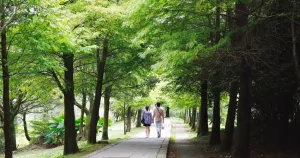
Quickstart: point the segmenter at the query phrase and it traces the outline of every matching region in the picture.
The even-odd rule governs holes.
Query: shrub
[[[64,124],[64,115],[62,115],[58,117],[52,117],[52,121],[51,122],[45,121],[47,120],[37,121],[31,121],[32,126],[34,130],[32,133],[33,136],[40,139],[37,139],[40,141],[42,138],[44,142],[44,144],[55,145],[63,144],[64,138],[64,133],[65,129]],[[101,132],[103,126],[104,120],[104,118],[100,118],[98,121],[97,127],[97,131],[100,132]],[[75,129],[77,133],[79,130],[80,122],[80,118],[79,118],[75,120]],[[84,119],[83,125],[84,127],[86,123],[86,116]],[[112,122],[110,119],[109,122],[109,126],[110,126]]]

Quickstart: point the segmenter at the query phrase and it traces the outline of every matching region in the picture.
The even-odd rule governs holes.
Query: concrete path
[[[190,127],[182,122],[174,122],[173,125],[174,129],[173,130],[175,134],[176,139],[175,142],[175,148],[177,153],[176,154],[178,158],[205,158],[205,156],[201,154],[201,151],[199,147],[195,144],[188,139],[190,139],[188,133],[188,132],[190,129]]]
[[[118,142],[120,143],[110,145],[102,149],[85,156],[85,158],[166,158],[167,154],[167,150],[170,136],[171,125],[169,119],[165,119],[165,128],[162,132],[161,138],[157,138],[156,128],[154,124],[152,124],[149,138],[146,138],[146,136],[145,132],[142,132],[136,135],[129,139]]]

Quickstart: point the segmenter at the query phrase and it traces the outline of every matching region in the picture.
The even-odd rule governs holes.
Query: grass
[[[109,132],[109,139],[110,139],[108,144],[96,144],[90,145],[92,144],[87,144],[86,141],[78,141],[78,146],[80,150],[80,152],[78,153],[66,156],[63,156],[63,146],[59,146],[54,148],[48,149],[29,149],[25,147],[26,148],[20,149],[18,150],[13,153],[14,158],[33,158],[31,157],[40,158],[78,158],[100,149],[108,145],[116,143],[122,140],[127,139],[143,131],[144,129],[143,127],[139,128],[132,128],[131,131],[124,135],[123,126],[123,122],[117,122],[112,125],[109,129],[108,134]],[[101,132],[97,137],[97,138],[101,138]],[[4,157],[4,155],[0,155],[0,157]]]

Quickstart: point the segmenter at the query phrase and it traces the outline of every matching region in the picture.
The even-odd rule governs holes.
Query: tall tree
[[[73,76],[74,70],[73,66],[74,60],[74,55],[70,53],[64,53],[63,55],[63,59],[64,65],[66,69],[64,73],[64,78],[65,86],[66,86],[63,93],[64,95],[64,125],[65,129],[64,140],[64,155],[71,154],[78,152],[79,150],[76,139],[75,121],[74,106],[75,105],[74,86]]]
[[[250,128],[251,112],[252,98],[251,89],[252,85],[251,76],[251,70],[247,63],[245,58],[242,58],[240,69],[240,88],[238,108],[237,121],[237,129],[234,143],[234,147],[233,158],[250,158]],[[239,28],[245,27],[248,23],[248,13],[247,4],[240,0],[238,0],[235,5],[235,11],[236,27]],[[234,34],[233,35],[232,44],[235,49],[237,47],[245,49],[249,48],[249,45],[247,43],[247,38],[245,38],[245,31],[243,30]]]
[[[5,157],[8,158],[12,158],[12,142],[11,137],[12,139],[11,127],[11,123],[10,119],[11,119],[10,113],[9,94],[9,74],[7,56],[7,50],[6,31],[7,24],[6,21],[6,15],[5,11],[7,6],[6,5],[2,0],[1,7],[1,52],[2,60],[1,58],[2,67],[3,93],[4,120],[4,124],[5,144]]]
[[[101,56],[100,55],[100,48],[97,49],[96,57],[97,59],[97,82],[95,95],[94,104],[92,107],[91,111],[90,120],[90,127],[88,133],[88,143],[93,144],[97,143],[96,142],[97,129],[97,125],[99,117],[99,110],[101,98],[102,88],[104,77],[104,71],[106,62],[106,58],[107,58],[109,53],[108,50],[108,39],[103,39],[103,50]]]
[[[210,145],[213,145],[218,144],[221,142],[220,135],[220,94],[221,90],[219,80],[220,80],[218,74],[220,72],[216,72],[216,73],[212,82],[212,91],[214,100],[213,115],[213,121],[212,132],[210,140]],[[216,5],[216,29],[217,29],[215,37],[215,44],[217,45],[219,42],[221,37],[220,22],[221,24],[220,17],[221,8],[220,5],[220,0],[217,0]]]

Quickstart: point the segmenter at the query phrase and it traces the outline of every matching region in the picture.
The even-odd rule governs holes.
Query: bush
[[[98,120],[97,129],[98,132],[102,132],[102,128],[104,124],[104,118],[103,117]],[[111,126],[112,120],[109,119],[108,122],[108,126]]]
[[[47,120],[37,121],[31,121],[32,126],[34,130],[32,133],[32,134],[35,138],[39,138],[35,142],[43,140],[45,142],[42,144],[54,145],[58,145],[63,144],[64,138],[64,133],[65,129],[64,124],[64,115],[59,116],[61,117],[52,117],[52,121],[51,122],[45,121]],[[98,121],[97,127],[97,131],[100,132],[101,132],[103,126],[104,120],[104,118],[100,118]],[[75,129],[77,133],[79,130],[80,122],[80,118],[79,118],[75,120]],[[85,126],[86,122],[86,118],[84,118],[83,126]],[[112,122],[110,119],[109,122],[109,126],[110,126]]]

